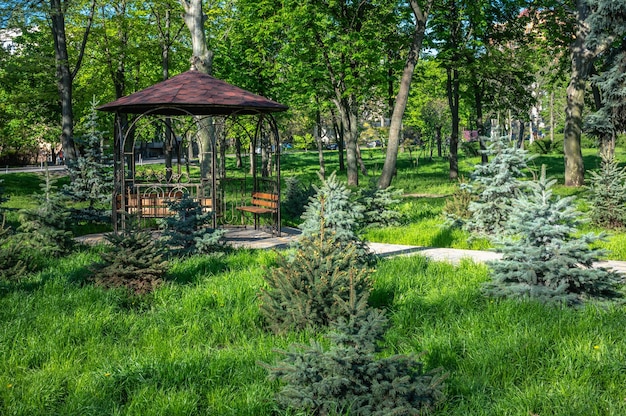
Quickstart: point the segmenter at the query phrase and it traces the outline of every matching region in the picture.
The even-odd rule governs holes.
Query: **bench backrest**
[[[267,208],[275,210],[278,208],[278,195],[270,193],[254,192],[252,196],[251,204],[254,206],[258,206]]]

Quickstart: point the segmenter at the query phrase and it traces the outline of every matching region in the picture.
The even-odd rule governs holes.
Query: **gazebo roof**
[[[134,114],[142,114],[147,113],[161,115],[214,115],[249,114],[268,113],[285,111],[289,107],[252,93],[196,70],[190,70],[164,81],[99,107],[98,110]]]

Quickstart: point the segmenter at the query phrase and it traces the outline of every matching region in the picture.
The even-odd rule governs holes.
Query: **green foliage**
[[[314,195],[315,191],[312,186],[305,187],[296,176],[286,178],[285,183],[286,187],[283,193],[284,199],[281,203],[281,208],[288,217],[295,220],[300,218],[304,212],[310,198]]]
[[[387,322],[383,313],[352,300],[345,303],[346,309],[351,310],[350,318],[340,320],[330,335],[331,346],[327,350],[318,342],[312,340],[309,346],[293,345],[288,351],[278,350],[283,356],[282,360],[273,366],[264,365],[270,372],[270,379],[279,379],[285,383],[278,396],[279,403],[286,408],[304,410],[313,415],[348,414],[356,416],[417,415],[426,413],[443,399],[443,376],[440,370],[424,372],[424,365],[412,357],[400,355],[378,358],[379,343],[383,338]]]
[[[338,181],[335,172],[322,182],[321,188],[314,187],[316,194],[310,201],[302,217],[303,221],[299,226],[303,236],[308,237],[320,234],[323,229],[329,231],[333,238],[339,245],[341,249],[351,244],[355,245],[362,261],[369,262],[373,259],[367,246],[358,236],[356,231],[364,217],[365,206],[351,199],[352,193],[345,185]]]
[[[505,230],[511,210],[511,201],[520,194],[523,184],[520,178],[524,176],[524,171],[531,157],[525,150],[515,147],[513,143],[509,142],[508,137],[500,137],[492,139],[484,152],[491,157],[488,163],[476,165],[471,176],[471,183],[468,188],[477,200],[470,202],[468,209],[471,213],[471,217],[465,221],[464,226],[468,231],[481,236],[495,236],[500,234]]]
[[[164,218],[161,222],[163,230],[162,238],[163,242],[169,250],[171,255],[178,256],[190,255],[196,253],[202,253],[206,254],[221,250],[223,246],[219,243],[225,231],[213,229],[207,226],[212,213],[204,213],[200,204],[185,194],[182,198],[172,200],[168,202],[168,208],[176,213],[172,216]]]
[[[378,189],[375,183],[371,182],[369,187],[359,189],[358,202],[364,207],[362,223],[362,228],[374,228],[399,225],[400,221],[400,214],[396,208],[397,204],[401,201],[403,190],[392,187],[388,187],[384,189]]]
[[[613,155],[608,152],[603,152],[601,166],[599,170],[590,172],[589,183],[591,210],[591,219],[597,225],[608,228],[620,228],[626,226],[626,167],[620,168]]]
[[[126,230],[108,234],[104,237],[110,244],[101,255],[102,261],[94,264],[90,267],[93,274],[90,278],[96,285],[108,288],[124,287],[136,294],[143,294],[153,291],[162,281],[163,277],[167,271],[168,263],[162,259],[165,253],[161,245],[154,237],[150,231],[139,230],[133,225],[132,221],[128,221]]]
[[[37,196],[39,205],[34,208],[20,210],[20,225],[17,229],[25,239],[25,244],[29,247],[46,255],[65,255],[75,247],[73,236],[70,230],[71,226],[70,213],[67,208],[65,196],[57,192],[52,184],[50,174],[46,172],[45,181],[41,184],[42,194]]]
[[[23,278],[27,270],[27,254],[28,252],[20,238],[15,236],[10,228],[5,227],[3,216],[2,228],[0,226],[0,280],[9,280],[18,281]]]
[[[462,176],[458,179],[459,183],[459,188],[447,199],[443,208],[443,214],[445,219],[445,223],[453,227],[459,227],[461,226],[472,217],[472,212],[468,209],[471,203],[477,200],[477,196],[473,194],[467,180]]]
[[[544,155],[553,154],[563,154],[563,144],[562,140],[556,140],[552,141],[548,138],[544,138],[533,141],[529,148],[530,152]]]
[[[352,243],[342,244],[335,239],[331,231],[323,230],[317,235],[301,237],[294,257],[279,256],[277,267],[270,270],[266,278],[267,288],[261,293],[261,312],[269,326],[276,332],[282,332],[292,329],[307,329],[325,327],[345,314],[341,302],[352,296],[367,299],[371,284],[369,280],[368,273],[359,260],[356,246]]]
[[[580,236],[575,234],[582,221],[582,214],[575,209],[572,197],[560,198],[554,197],[551,189],[556,180],[547,180],[544,167],[540,180],[528,183],[532,192],[528,195],[520,195],[513,203],[507,227],[514,238],[505,239],[499,248],[503,255],[503,260],[491,263],[494,280],[486,285],[486,292],[494,296],[525,298],[530,297],[545,302],[560,302],[570,304],[575,304],[590,298],[609,298],[620,296],[618,290],[622,281],[616,273],[600,268],[594,268],[593,264],[602,255],[602,251],[590,246],[601,237],[591,233]]]
[[[75,141],[82,149],[82,154],[74,161],[68,161],[67,168],[72,179],[71,183],[65,186],[64,191],[76,202],[88,202],[88,207],[74,210],[73,216],[77,221],[104,222],[111,220],[109,212],[112,198],[113,180],[113,169],[109,159],[104,152],[104,133],[98,129],[98,120],[96,108],[99,103],[94,99],[91,104],[91,111],[88,119],[84,127],[87,132],[83,138],[75,137]]]

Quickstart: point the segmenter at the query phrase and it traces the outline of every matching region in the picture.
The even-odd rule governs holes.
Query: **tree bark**
[[[425,11],[423,11],[416,0],[409,0],[416,21],[413,34],[413,38],[401,78],[398,93],[395,100],[391,121],[385,161],[383,167],[378,183],[378,189],[385,189],[390,186],[392,180],[396,169],[397,157],[401,136],[402,119],[407,105],[411,82],[414,71],[419,58],[419,53],[421,49],[430,7],[431,1],[427,2]]]
[[[191,69],[196,70],[211,75],[212,69],[213,53],[207,47],[204,25],[206,18],[202,9],[202,0],[180,0],[182,6],[184,11],[184,21],[190,32],[192,43],[192,55],[190,59]],[[198,124],[199,152],[201,175],[204,179],[208,178],[211,171],[211,165],[212,154],[215,150],[212,141],[214,134],[211,117],[196,117],[196,123]]]
[[[50,0],[50,10],[51,30],[54,43],[57,83],[57,87],[61,105],[61,133],[60,140],[64,153],[64,157],[70,164],[77,159],[78,155],[73,136],[74,121],[73,108],[73,80],[80,68],[92,22],[95,9],[95,0],[92,1],[90,13],[79,51],[79,55],[73,72],[70,68],[65,25],[65,8],[66,6],[62,0]]]
[[[570,81],[567,90],[567,96],[566,117],[564,131],[565,186],[581,187],[584,183],[584,167],[581,146],[585,87],[591,64],[589,52],[585,47],[585,43],[587,30],[584,22],[588,15],[589,10],[584,0],[577,0],[577,15],[578,25],[575,38],[570,45],[571,65]]]
[[[459,127],[459,79],[458,70],[455,68],[451,68],[447,70],[447,85],[449,106],[451,111],[452,124],[450,140],[449,165],[449,179],[458,179],[458,149]]]

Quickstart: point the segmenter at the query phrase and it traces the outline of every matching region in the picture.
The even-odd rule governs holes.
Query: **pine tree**
[[[292,345],[288,351],[278,350],[284,358],[275,365],[260,364],[270,371],[270,379],[280,379],[284,384],[278,395],[279,404],[287,408],[303,410],[312,415],[347,414],[358,416],[415,415],[427,413],[443,399],[443,382],[445,378],[440,369],[424,372],[423,364],[412,357],[400,355],[378,358],[379,349],[378,345],[384,336],[387,320],[382,312],[367,307],[367,303],[353,295],[348,301],[344,301],[343,305],[350,317],[339,319],[329,337],[331,345],[327,351],[319,342],[311,341],[309,345]]]
[[[391,186],[384,189],[379,189],[373,181],[368,188],[360,188],[359,193],[358,202],[364,207],[363,218],[361,222],[361,228],[382,227],[399,225],[400,221],[400,213],[393,207],[399,203],[403,190],[396,189]]]
[[[185,194],[181,199],[173,200],[168,203],[168,208],[175,213],[173,216],[164,218],[161,223],[163,230],[162,238],[163,242],[169,249],[171,255],[180,256],[189,255],[199,253],[209,253],[221,249],[220,240],[224,233],[224,230],[216,230],[209,227],[207,225],[212,213],[203,213],[202,208],[199,203]]]
[[[41,186],[42,194],[37,197],[39,204],[36,208],[21,210],[19,214],[21,225],[17,228],[20,235],[25,241],[26,245],[45,254],[52,255],[66,254],[74,248],[75,244],[71,229],[70,213],[67,208],[67,200],[65,196],[57,192],[53,185],[49,172],[46,171],[45,179]]]
[[[28,255],[29,251],[25,249],[24,245],[20,238],[15,238],[15,236],[10,228],[5,227],[4,215],[0,229],[0,280],[8,280],[17,281],[24,277],[27,271],[27,264],[31,264],[28,260]]]
[[[319,234],[322,226],[328,231],[327,236],[332,235],[341,248],[351,244],[355,245],[361,261],[369,263],[373,261],[373,256],[368,247],[357,235],[357,230],[364,216],[365,207],[357,201],[351,200],[351,191],[344,185],[337,180],[335,172],[325,180],[320,188],[314,187],[316,194],[310,200],[302,217],[304,221],[299,225],[303,237],[313,236]]]
[[[129,220],[125,229],[121,232],[108,234],[104,237],[110,244],[105,252],[101,254],[102,261],[94,264],[90,268],[93,273],[91,278],[96,285],[108,288],[125,287],[137,294],[149,293],[161,283],[168,267],[168,263],[163,260],[164,254],[163,248],[150,231],[140,230],[134,225],[133,221]]]
[[[305,207],[315,192],[314,188],[312,186],[306,187],[295,177],[288,177],[285,182],[286,184],[286,188],[284,194],[284,199],[281,203],[281,208],[288,217],[295,220],[299,219],[304,212]]]
[[[453,193],[451,197],[447,199],[443,209],[444,220],[446,225],[452,227],[461,227],[472,217],[472,213],[469,209],[470,204],[478,198],[472,191],[471,187],[465,177],[462,176],[458,179],[459,183],[459,188]]]
[[[486,284],[486,293],[495,296],[524,298],[529,297],[546,302],[563,302],[569,304],[575,304],[589,298],[608,298],[619,296],[618,290],[621,281],[617,275],[602,268],[594,268],[593,264],[603,254],[602,250],[590,247],[600,237],[592,233],[580,236],[575,236],[582,221],[582,214],[575,209],[572,197],[560,198],[553,196],[551,188],[556,181],[546,179],[544,166],[540,179],[528,183],[532,192],[527,195],[522,195],[513,202],[509,223],[510,233],[516,237],[508,237],[501,242],[499,249],[503,254],[502,260],[490,263],[493,281]]]
[[[600,170],[590,172],[590,185],[591,219],[597,225],[607,228],[620,228],[626,226],[626,167],[620,168],[611,151],[605,151],[601,153],[602,161]]]
[[[272,329],[277,333],[292,329],[298,330],[325,327],[344,314],[340,300],[347,300],[351,294],[360,298],[368,298],[370,290],[370,283],[367,271],[359,260],[356,247],[350,243],[343,245],[336,241],[331,231],[325,229],[323,225],[320,234],[302,237],[293,259],[281,255],[278,260],[278,266],[272,269],[266,278],[267,288],[261,292],[261,312]]]
[[[476,196],[476,200],[471,202],[468,209],[471,213],[471,217],[465,221],[464,226],[470,232],[483,236],[492,237],[500,234],[505,230],[511,210],[511,201],[519,195],[524,185],[520,179],[524,176],[524,171],[532,157],[526,151],[516,147],[505,137],[493,138],[484,152],[490,156],[490,162],[476,165],[471,177],[470,192]]]
[[[110,220],[110,209],[113,186],[113,169],[109,159],[104,152],[104,141],[103,132],[98,129],[97,107],[98,103],[95,98],[91,103],[91,111],[85,126],[86,133],[83,138],[76,137],[75,141],[83,148],[83,154],[73,162],[68,163],[67,168],[72,179],[71,183],[65,186],[64,191],[75,201],[88,203],[87,207],[73,210],[73,216],[77,221],[105,222]]]

